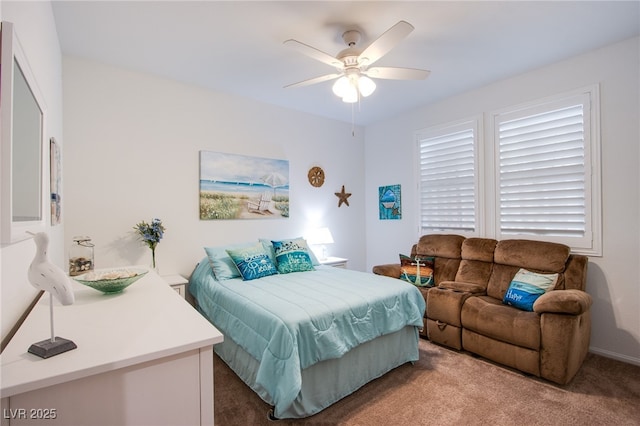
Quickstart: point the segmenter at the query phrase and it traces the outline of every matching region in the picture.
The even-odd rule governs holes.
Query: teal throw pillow
[[[241,276],[233,260],[228,254],[226,250],[229,249],[236,249],[254,246],[256,242],[248,242],[231,245],[212,247],[205,247],[204,249],[207,255],[209,262],[214,273],[215,278],[219,281],[241,277]]]
[[[503,303],[525,311],[533,311],[533,305],[537,298],[546,292],[554,288],[558,280],[558,274],[545,274],[535,273],[524,269],[520,269],[513,278],[508,289],[503,299]]]
[[[311,271],[315,270],[311,258],[307,244],[304,239],[299,238],[295,239],[278,241],[272,241],[273,246],[276,259],[278,272],[285,274],[286,273]]]
[[[279,273],[261,243],[248,247],[235,249],[227,249],[226,251],[233,261],[242,278],[247,281]]]
[[[400,254],[401,272],[400,280],[401,279],[420,287],[434,287],[434,279],[433,275],[434,271],[434,257],[419,257],[421,256],[412,257]]]
[[[320,263],[317,258],[313,251],[309,248],[306,240],[303,237],[291,238],[291,240],[295,240],[298,244],[306,248],[309,256],[314,267],[320,265]],[[272,240],[262,239],[258,239],[263,245],[269,254],[274,264],[277,263],[275,257],[275,252],[273,246]]]

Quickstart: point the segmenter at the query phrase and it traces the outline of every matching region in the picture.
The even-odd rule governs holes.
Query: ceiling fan
[[[350,103],[357,102],[361,96],[365,97],[370,95],[377,87],[371,78],[402,80],[419,80],[424,79],[430,74],[430,70],[392,67],[370,67],[409,34],[413,31],[414,27],[406,21],[399,21],[363,50],[357,46],[361,36],[357,30],[349,30],[343,33],[342,38],[348,47],[340,52],[335,57],[320,50],[293,39],[286,40],[284,44],[291,47],[312,58],[336,68],[337,72],[313,78],[285,86],[285,88],[300,87],[337,79],[333,86],[333,92],[345,102]]]

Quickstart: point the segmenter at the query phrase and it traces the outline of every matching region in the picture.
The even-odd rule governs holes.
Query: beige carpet
[[[420,344],[420,359],[415,365],[407,364],[399,367],[317,414],[307,419],[267,421],[267,413],[270,407],[243,383],[219,358],[215,357],[215,423],[220,426],[235,425],[495,425],[640,425],[640,367],[590,354],[570,385],[560,386],[495,365],[485,360],[446,349],[421,339]]]

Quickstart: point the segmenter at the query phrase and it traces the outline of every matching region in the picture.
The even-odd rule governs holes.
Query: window
[[[477,178],[477,151],[478,119],[440,128],[425,130],[417,135],[419,155],[420,228],[422,233],[430,233],[442,231],[453,231],[463,234],[476,232],[478,227],[477,202],[478,185]]]
[[[574,250],[591,254],[599,254],[600,250],[600,211],[599,181],[599,149],[598,132],[595,126],[598,122],[597,88],[593,87],[546,101],[498,112],[493,114],[496,192],[496,236],[501,239],[528,236],[534,236],[538,239],[559,242],[571,246]]]
[[[570,246],[574,252],[601,256],[600,176],[598,87],[595,86],[549,99],[488,114],[487,118],[491,129],[485,141],[478,138],[481,120],[419,131],[416,138],[419,149],[420,191],[420,233],[449,232],[486,236],[498,239],[515,238],[531,238],[562,243]],[[482,159],[482,152],[494,153],[493,158]]]

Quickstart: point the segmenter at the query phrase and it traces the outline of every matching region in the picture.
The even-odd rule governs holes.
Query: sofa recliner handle
[[[444,331],[444,330],[448,324],[439,320],[436,320],[436,324],[440,331]]]

